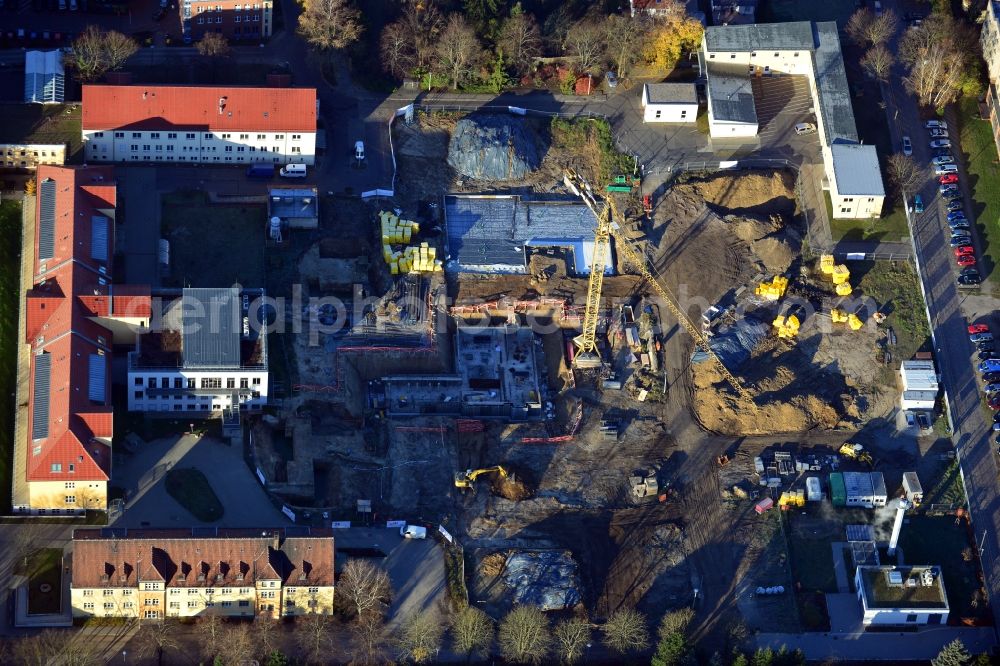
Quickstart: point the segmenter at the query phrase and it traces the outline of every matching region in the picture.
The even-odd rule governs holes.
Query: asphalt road
[[[1000,543],[997,535],[1000,528],[1000,493],[996,455],[993,450],[990,415],[983,403],[974,366],[973,350],[966,332],[967,319],[961,310],[966,296],[956,285],[957,270],[948,240],[949,234],[943,207],[932,169],[928,168],[927,178],[918,189],[925,202],[925,213],[911,215],[911,226],[914,249],[926,297],[936,354],[935,358],[950,405],[954,431],[953,438],[965,483],[975,532],[982,545],[982,561],[996,626],[1000,626]],[[902,67],[897,64],[889,85],[888,114],[892,120],[889,124],[894,146],[899,148],[903,133],[912,138],[915,159],[924,164],[929,162],[929,137],[919,113],[917,101],[902,88]],[[948,119],[953,141],[957,141],[954,111]],[[902,3],[891,1],[900,14],[908,10]],[[965,183],[964,167],[960,164],[960,176]]]

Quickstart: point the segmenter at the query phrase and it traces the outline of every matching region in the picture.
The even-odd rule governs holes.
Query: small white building
[[[949,607],[942,574],[940,568],[935,566],[858,566],[855,576],[855,584],[863,612],[863,625],[907,626],[912,625],[943,625],[947,623]]]
[[[179,298],[161,299],[162,311],[154,313],[150,328],[137,336],[136,351],[129,353],[128,376],[128,411],[157,412],[182,412],[186,416],[202,417],[223,414],[232,409],[261,409],[268,401],[268,370],[267,337],[260,322],[265,310],[263,290],[248,290],[241,293],[237,287],[219,288],[185,288]]]
[[[902,485],[906,498],[914,504],[914,506],[919,506],[923,500],[923,490],[916,472],[905,472],[903,475]]]
[[[881,215],[885,197],[877,151],[874,145],[836,143],[828,148],[823,149],[824,161],[830,161],[825,171],[833,176],[829,180],[829,192],[834,218],[873,218]]]
[[[643,121],[649,123],[653,122],[674,123],[694,123],[697,117],[698,109],[698,100],[695,83],[660,83],[644,84],[642,95]]]
[[[712,72],[708,78],[707,85],[709,130],[713,139],[750,138],[757,136],[759,126],[750,79],[746,76]]]
[[[900,370],[901,388],[901,409],[906,410],[931,410],[935,408],[939,387],[938,378],[934,368],[933,361],[925,360],[908,360],[902,362]]]
[[[873,508],[886,506],[888,498],[884,478],[881,472],[844,472],[843,475],[846,493],[846,506],[853,507]]]

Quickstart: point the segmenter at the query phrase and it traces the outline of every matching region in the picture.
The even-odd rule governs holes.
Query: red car
[[[958,266],[965,267],[974,266],[976,263],[976,258],[972,255],[964,255],[957,257],[956,262]]]
[[[954,248],[954,252],[957,257],[965,255],[970,255],[974,254],[974,247],[965,245],[967,246],[961,246]]]
[[[971,335],[982,333],[988,333],[989,329],[988,325],[984,324],[969,324],[967,329],[970,336]]]
[[[946,174],[939,177],[939,184],[949,184],[958,183],[959,179],[957,174]]]

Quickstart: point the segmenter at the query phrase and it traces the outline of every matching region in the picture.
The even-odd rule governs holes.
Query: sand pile
[[[691,183],[700,198],[710,203],[713,208],[729,212],[764,208],[784,216],[791,216],[795,210],[794,187],[794,177],[789,171],[754,172],[735,175],[724,171]]]
[[[526,483],[512,475],[505,478],[500,477],[496,478],[492,486],[492,492],[496,495],[512,501],[521,501],[530,497],[530,491]]]

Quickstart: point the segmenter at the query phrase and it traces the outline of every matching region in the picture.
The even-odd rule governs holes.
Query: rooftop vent
[[[219,115],[222,115],[227,103],[227,96],[221,96],[218,103],[219,109]]]

